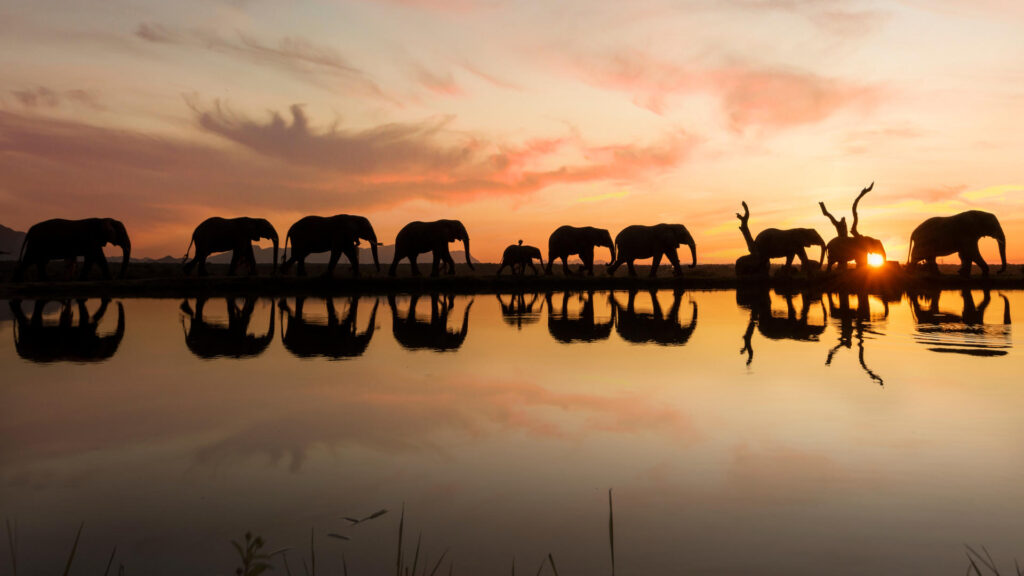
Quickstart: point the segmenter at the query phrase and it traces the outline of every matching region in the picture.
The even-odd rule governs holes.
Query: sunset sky
[[[461,219],[469,229],[475,258],[496,262],[503,247],[520,239],[546,249],[547,237],[560,224],[593,225],[617,231],[629,224],[684,223],[696,238],[700,262],[730,262],[746,251],[734,214],[743,199],[751,206],[750,228],[809,226],[831,239],[835,233],[816,205],[822,199],[835,215],[847,214],[858,191],[874,180],[875,188],[861,203],[861,232],[883,239],[891,259],[905,260],[909,233],[922,219],[976,208],[997,213],[1007,233],[1009,260],[1024,262],[1024,2],[992,0],[739,0],[506,2],[494,0],[352,0],[347,2],[225,1],[140,1],[0,0],[0,224],[21,230],[50,217],[114,216],[124,221],[133,239],[133,256],[181,256],[194,226],[209,215],[269,217],[282,237],[291,223],[306,214],[354,213],[368,216],[385,244],[410,220]],[[995,241],[985,240],[982,252],[995,261]]]

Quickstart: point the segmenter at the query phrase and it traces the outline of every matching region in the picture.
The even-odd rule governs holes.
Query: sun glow
[[[881,267],[885,263],[885,259],[882,255],[874,253],[868,253],[868,265],[872,267]]]

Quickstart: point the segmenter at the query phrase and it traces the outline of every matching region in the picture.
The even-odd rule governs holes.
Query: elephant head
[[[665,224],[660,226],[656,233],[668,246],[675,247],[681,245],[686,245],[690,248],[692,261],[689,267],[693,269],[696,265],[696,248],[694,240],[684,225],[678,224]]]
[[[118,220],[110,218],[103,218],[98,220],[100,225],[100,236],[104,242],[102,244],[112,244],[122,249],[122,262],[119,274],[119,278],[124,278],[130,258],[131,250],[130,240],[125,227],[123,223]]]
[[[277,232],[268,220],[261,218],[238,218],[239,222],[244,226],[249,239],[252,241],[258,241],[265,238],[271,240],[273,244],[273,273],[277,272],[278,244],[279,240]]]
[[[1005,250],[1006,246],[1005,235],[997,218],[994,214],[978,211],[971,211],[978,213],[971,223],[976,224],[975,230],[979,238],[986,236],[994,238],[997,242],[1001,261],[1001,266],[997,273],[1004,273],[1006,269],[1007,265]]]
[[[593,231],[594,236],[593,239],[593,244],[596,246],[603,246],[608,248],[610,252],[610,260],[611,262],[615,261],[616,255],[615,246],[609,231],[606,229],[594,228]]]
[[[820,247],[820,255],[817,265],[820,270],[826,251],[826,243],[815,229],[811,228],[799,228],[794,230],[796,236],[800,239],[803,246],[806,247],[816,246]]]
[[[875,238],[867,236],[859,236],[862,248],[867,254],[879,254],[884,260],[886,257],[885,249],[881,241]]]
[[[366,217],[360,216],[349,216],[348,222],[353,236],[358,239],[366,240],[370,245],[370,249],[375,267],[377,272],[380,272],[380,266],[378,256],[378,243],[376,234],[370,222]]]
[[[463,224],[458,220],[441,220],[440,222],[446,232],[448,242],[462,241],[463,242],[467,265],[471,270],[475,270],[471,260],[470,251],[470,242],[468,234]]]

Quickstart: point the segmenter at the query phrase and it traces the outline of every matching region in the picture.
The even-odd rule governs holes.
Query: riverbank
[[[385,269],[378,273],[370,266],[361,266],[361,276],[354,278],[347,266],[339,266],[333,278],[320,277],[323,267],[311,266],[308,277],[272,275],[271,266],[261,266],[257,276],[226,277],[226,266],[209,266],[211,275],[204,278],[183,276],[179,265],[158,263],[134,264],[125,279],[103,280],[99,279],[10,282],[13,263],[4,263],[0,270],[0,298],[137,297],[256,296],[409,293],[418,292],[442,292],[455,294],[600,290],[688,289],[692,290],[766,288],[789,291],[835,291],[885,294],[942,289],[1024,289],[1024,276],[1020,265],[1010,265],[1005,273],[981,277],[976,269],[972,277],[964,278],[956,274],[957,266],[943,266],[940,275],[912,274],[896,268],[867,269],[805,275],[801,273],[785,274],[775,267],[769,276],[756,278],[737,278],[732,265],[700,265],[693,269],[685,268],[682,277],[672,277],[670,268],[663,267],[655,278],[648,276],[648,266],[637,266],[638,275],[630,278],[623,269],[615,276],[604,275],[604,266],[599,266],[594,276],[564,276],[558,270],[552,275],[496,275],[497,264],[479,264],[473,272],[464,265],[458,266],[456,275],[433,278],[428,276],[412,277],[404,265],[396,278],[388,277]],[[59,271],[54,267],[51,277],[58,277]]]

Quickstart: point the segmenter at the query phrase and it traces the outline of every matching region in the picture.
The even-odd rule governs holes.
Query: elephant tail
[[[908,248],[907,265],[909,266],[911,263],[912,252],[915,241],[914,235],[912,233],[910,240],[908,244]]]
[[[182,261],[183,265],[186,261],[187,263],[189,252],[190,252],[194,242],[195,238],[195,234],[193,234],[191,238],[185,254]]]

